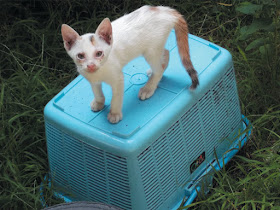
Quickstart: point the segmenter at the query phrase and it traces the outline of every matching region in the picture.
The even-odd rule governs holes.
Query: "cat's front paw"
[[[139,99],[144,100],[148,99],[149,98],[153,95],[155,90],[147,87],[145,86],[141,88],[138,95]]]
[[[151,77],[152,73],[152,69],[148,69],[146,72],[147,76],[150,77]]]
[[[122,120],[122,113],[121,112],[119,113],[112,113],[110,110],[110,114],[109,112],[107,119],[109,120],[109,122],[114,124],[120,122],[118,121]]]
[[[95,112],[102,110],[104,106],[104,102],[98,102],[94,99],[91,103],[90,105],[92,110]]]

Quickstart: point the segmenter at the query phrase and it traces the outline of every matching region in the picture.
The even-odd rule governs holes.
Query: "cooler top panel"
[[[71,116],[77,120],[87,124],[104,132],[124,138],[129,138],[149,121],[161,113],[163,109],[171,103],[182,90],[189,91],[188,89],[191,84],[191,80],[181,63],[176,44],[176,40],[174,31],[172,31],[166,44],[166,48],[170,53],[170,58],[168,67],[165,72],[158,88],[155,93],[150,99],[144,101],[138,100],[138,92],[148,80],[147,71],[150,67],[143,57],[138,57],[126,65],[123,70],[125,78],[125,88],[123,108],[123,120],[116,124],[110,124],[107,119],[107,114],[109,113],[112,94],[110,86],[104,83],[102,87],[106,99],[104,109],[99,112],[91,112],[90,103],[94,98],[90,85],[86,79],[81,76],[79,76],[60,92],[54,99],[51,105],[60,111]],[[189,43],[192,63],[200,76],[203,72],[221,54],[221,48],[197,37],[189,34]]]

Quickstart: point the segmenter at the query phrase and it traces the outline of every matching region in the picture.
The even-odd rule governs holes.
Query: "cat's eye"
[[[77,58],[81,60],[85,58],[85,57],[84,53],[79,53],[78,55],[77,53]]]
[[[97,51],[95,55],[97,57],[101,57],[103,54],[103,52],[101,51]]]

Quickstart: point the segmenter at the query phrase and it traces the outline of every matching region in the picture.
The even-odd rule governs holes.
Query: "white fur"
[[[113,96],[111,103],[111,109],[107,119],[112,123],[118,123],[122,118],[123,91],[124,91],[122,68],[130,61],[136,57],[143,55],[152,68],[152,73],[147,83],[139,92],[139,99],[144,100],[152,96],[162,76],[164,70],[162,66],[163,62],[167,66],[164,56],[164,46],[170,32],[177,20],[176,16],[172,15],[173,9],[166,7],[156,7],[144,6],[139,9],[112,22],[112,44],[109,45],[99,38],[98,34],[87,34],[80,36],[68,53],[73,59],[77,66],[78,72],[84,76],[91,84],[95,98],[91,104],[92,110],[97,111],[102,109],[105,101],[101,86],[102,81],[108,84],[112,87]],[[101,62],[93,56],[97,49],[104,51],[104,57]],[[77,61],[76,55],[83,52],[86,56],[85,62],[81,64]],[[98,70],[92,73],[87,71],[87,65],[94,64]],[[91,44],[90,39],[91,35],[94,35],[94,45]]]

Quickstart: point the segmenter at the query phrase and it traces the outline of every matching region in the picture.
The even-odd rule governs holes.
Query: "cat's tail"
[[[187,71],[192,80],[192,84],[190,87],[190,89],[195,89],[199,84],[199,82],[197,72],[194,68],[190,58],[189,48],[188,37],[188,26],[184,18],[179,12],[175,11],[173,11],[173,14],[176,16],[177,20],[174,27],[175,31],[178,48],[178,49],[181,59],[183,65]]]

